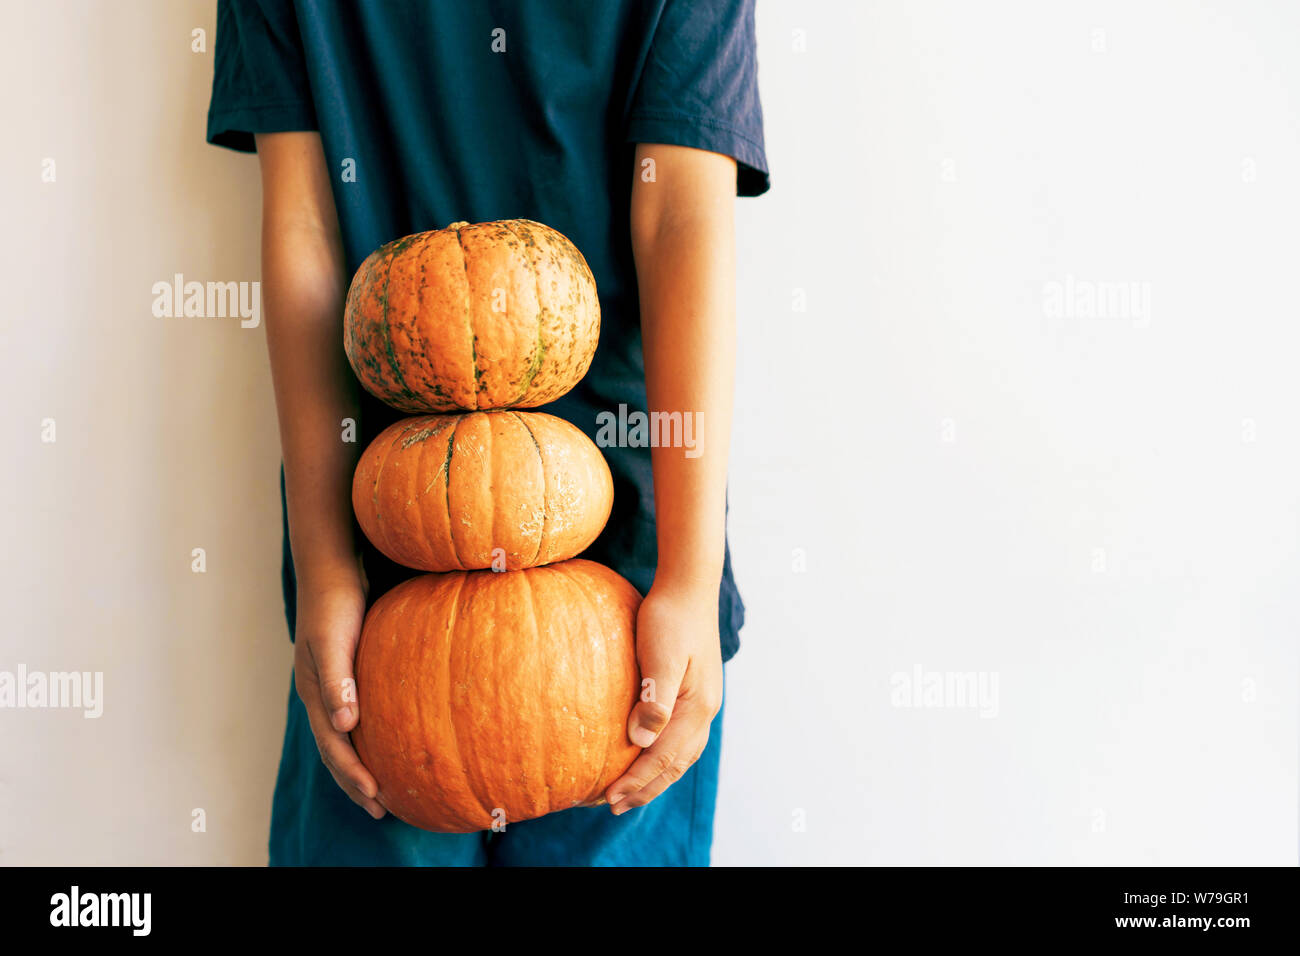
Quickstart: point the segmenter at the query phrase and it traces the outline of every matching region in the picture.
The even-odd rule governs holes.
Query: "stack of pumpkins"
[[[411,416],[384,430],[363,453],[355,473],[351,499],[360,527],[377,549],[399,564],[430,573],[406,580],[381,597],[366,616],[355,662],[360,720],[351,737],[360,757],[379,783],[379,801],[398,818],[426,830],[473,832],[603,800],[603,792],[640,753],[626,736],[626,720],[640,690],[633,635],[640,596],[631,584],[601,564],[576,558],[599,535],[610,514],[614,489],[606,461],[590,439],[572,424],[546,413],[522,411],[557,399],[583,378],[599,336],[599,307],[593,276],[581,253],[560,232],[526,219],[475,224],[462,223],[396,240],[373,252],[358,269],[347,296],[344,347],[353,369],[370,393]]]

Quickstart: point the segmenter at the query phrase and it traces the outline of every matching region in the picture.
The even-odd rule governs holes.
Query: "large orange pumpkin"
[[[428,571],[472,569],[516,570],[573,558],[590,545],[601,531],[612,509],[613,483],[607,463],[590,438],[569,422],[545,413],[500,411],[411,417],[395,423],[380,434],[363,454],[354,475],[352,501],[362,531],[381,552],[401,565]]]
[[[445,229],[421,233],[390,242],[367,257],[355,274],[347,298],[345,314],[345,351],[358,378],[372,394],[396,408],[409,413],[539,406],[562,396],[580,380],[591,363],[599,335],[599,307],[593,275],[578,249],[562,234],[540,223],[518,219],[476,224],[454,223]]]
[[[470,832],[603,801],[603,791],[629,767],[641,751],[627,739],[626,720],[639,695],[639,676],[634,643],[635,617],[641,598],[633,586],[604,565],[579,559],[516,572],[478,571],[425,575],[404,581],[380,598],[366,616],[355,663],[360,720],[351,737],[362,761],[379,783],[378,801],[407,824],[442,832]]]

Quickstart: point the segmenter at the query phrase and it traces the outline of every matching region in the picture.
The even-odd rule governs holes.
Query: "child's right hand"
[[[295,685],[305,706],[322,760],[336,782],[350,798],[377,819],[385,816],[385,809],[376,801],[377,783],[361,762],[347,735],[356,726],[360,716],[352,665],[365,614],[365,586],[359,570],[354,582],[350,577],[317,586],[299,580],[295,648]]]

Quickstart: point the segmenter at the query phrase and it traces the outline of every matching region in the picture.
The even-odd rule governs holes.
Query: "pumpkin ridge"
[[[417,476],[423,473],[424,460],[429,448],[428,438],[432,437],[434,433],[432,429],[421,425],[417,433],[418,439],[414,436],[409,439],[405,439],[402,444],[404,449],[417,442],[420,446],[414,475]],[[419,532],[416,539],[426,554],[432,557],[432,545],[428,536],[425,532],[425,519],[423,507],[423,495],[420,500],[414,501],[414,522]],[[408,428],[415,427],[414,422]]]
[[[455,223],[448,228],[455,228],[457,243],[461,253],[462,263],[465,274],[467,292],[466,301],[466,321],[470,339],[471,355],[475,385],[474,401],[476,410],[479,406],[479,396],[481,389],[481,381],[482,373],[478,365],[475,328],[473,314],[473,292],[468,271],[468,263],[461,235],[461,230],[465,223]]]
[[[426,686],[422,683],[417,683],[413,689],[412,700],[415,716],[415,727],[419,728],[422,735],[427,733],[429,725],[426,721],[426,699],[430,699],[436,703],[438,699],[436,693],[426,695]],[[424,604],[421,626],[415,628],[415,632],[422,636],[428,633],[435,605],[427,600]],[[415,652],[419,659],[431,654],[437,643],[417,640]],[[429,777],[440,796],[440,802],[446,803],[446,792],[438,782],[437,774],[430,768]],[[406,620],[409,612],[407,608],[414,596],[414,594],[401,605],[401,619]],[[413,672],[427,677],[430,669],[420,666],[410,668]],[[409,760],[412,756],[403,746],[403,755]],[[435,724],[441,715],[435,714],[434,718]],[[411,796],[404,793],[403,798]]]
[[[390,550],[394,546],[390,534],[389,522],[383,519],[380,514],[381,510],[379,491],[381,484],[379,478],[391,455],[392,442],[380,459],[379,465],[375,472],[374,483],[374,490],[372,499],[374,503],[375,513],[385,543]],[[402,437],[399,435],[394,437],[394,443]]]
[[[480,758],[480,748],[470,746],[469,751],[474,759],[474,775],[467,773],[467,779],[477,780],[478,786],[471,786],[474,797],[487,818],[493,819],[493,809],[503,809],[509,823],[513,806],[506,806],[504,800],[495,800],[491,791],[491,781]],[[501,646],[503,641],[493,640],[488,643],[486,657],[490,659],[493,674],[500,672],[500,656],[507,650]],[[468,647],[468,653],[475,657],[474,650],[483,645],[482,632],[478,631],[473,633],[477,640]],[[477,590],[480,579],[466,571],[467,587],[472,587]],[[469,583],[470,578],[474,578],[473,584]],[[493,687],[494,691],[499,691],[499,687]],[[489,571],[485,574],[495,574]]]
[[[456,432],[464,416],[457,416],[451,425],[447,448],[442,469],[445,474],[445,493],[448,524],[448,533],[451,545],[451,552],[459,568],[463,569],[464,565],[461,559],[455,531],[456,524],[454,520],[451,499],[451,475],[450,470],[454,452]]]
[[[567,565],[566,561],[559,564],[548,566],[554,570],[560,571],[573,590],[577,592],[590,613],[590,620],[595,623],[597,630],[600,630],[601,615],[585,589],[570,573],[571,569]],[[603,786],[605,771],[608,765],[610,749],[616,743],[607,739],[605,743],[601,771],[595,783],[596,791],[588,793],[585,803],[590,803],[596,794],[603,794]],[[626,735],[626,717],[624,723],[624,732]],[[608,659],[608,651],[606,647],[605,655]]]
[[[447,426],[446,419],[453,416],[445,416],[439,415],[438,418],[444,420],[441,422],[444,428],[431,428],[421,441],[423,441],[428,438],[436,438]],[[440,471],[435,473],[421,494],[427,495],[436,483],[438,476],[441,472],[441,468]]]
[[[468,791],[490,819],[490,808],[485,807],[479,787],[475,786],[475,776],[464,756],[467,751],[473,752],[472,743],[467,747],[461,737],[463,724],[470,731],[475,723],[472,718],[468,721],[459,721],[454,718],[455,706],[451,683],[452,673],[452,653],[456,645],[455,632],[465,590],[470,587],[470,574],[459,571],[460,581],[451,608],[447,629],[447,661],[443,671],[447,676],[447,695],[449,723],[453,732],[449,736],[455,748],[455,763],[460,767]],[[467,703],[472,711],[473,701],[467,697]]]
[[[523,416],[511,409],[511,413],[517,419],[528,435],[538,455],[541,470],[543,486],[542,492],[543,512],[543,525],[539,535],[538,546],[531,559],[524,567],[532,567],[542,554],[544,545],[549,541],[548,532],[552,519],[552,515],[547,498],[547,472],[545,458],[535,434]]]
[[[375,517],[378,518],[380,514],[379,499],[379,490],[380,484],[379,477],[387,461],[388,455],[386,451],[375,469],[371,487],[371,503]]]
[[[425,425],[415,435],[402,441],[402,450],[412,445],[420,444],[420,458],[416,460],[415,475],[425,475],[424,460],[430,446],[429,438],[437,438],[455,422],[455,416],[441,415],[431,415],[426,419],[411,419],[412,424],[407,425],[406,431],[414,427],[415,421],[433,421],[433,425]],[[422,554],[432,563],[434,558],[434,539],[425,530],[425,507],[432,507],[434,501],[428,494],[438,482],[438,476],[447,471],[447,457],[443,454],[443,464],[424,487],[419,500],[415,502],[415,526],[418,532],[415,537]],[[448,528],[451,523],[451,512],[447,511]],[[450,482],[450,472],[446,478]]]
[[[394,545],[389,539],[389,531],[380,513],[380,476],[383,471],[383,466],[389,462],[389,454],[390,447],[383,452],[379,465],[374,472],[374,482],[370,496],[370,502],[374,507],[374,515],[378,521],[383,538],[383,542],[390,547]]]
[[[438,640],[421,640],[428,634],[433,621],[434,602],[425,600],[421,625],[411,630],[421,637],[417,642],[418,665],[410,668],[418,674],[433,677],[427,684],[416,685],[415,701],[416,727],[420,728],[421,735],[428,735],[430,723],[426,722],[425,715],[429,709],[424,705],[432,704],[437,711],[433,716],[433,728],[442,727],[444,718],[447,724],[451,723],[450,675],[448,675],[448,687],[442,688],[437,687],[446,671],[446,667],[424,666],[427,658],[432,658],[439,648]],[[444,806],[448,803],[446,789],[437,775],[437,767],[430,765],[428,777],[438,795],[438,803]],[[437,593],[437,585],[419,596],[426,597],[431,593]],[[403,620],[407,619],[406,605],[403,605]],[[408,760],[412,756],[403,749],[403,755]],[[407,599],[407,604],[417,596],[412,591],[412,597]],[[428,740],[408,742],[428,744]],[[451,642],[449,638],[444,643],[450,647]]]
[[[490,555],[501,539],[498,534],[498,511],[496,507],[489,508],[490,520],[488,542],[488,551]],[[486,431],[487,450],[483,457],[484,462],[491,462],[493,458],[493,433],[491,417],[488,415]],[[484,477],[488,484],[488,493],[490,501],[496,498],[494,493],[495,487],[494,476],[489,466],[485,471]],[[506,548],[502,547],[503,554]]]
[[[455,543],[450,534],[452,519],[450,505],[451,462],[454,455],[454,445],[455,431],[461,417],[458,413],[444,416],[444,425],[442,431],[448,432],[448,443],[442,464],[434,475],[429,486],[431,489],[441,475],[444,484],[444,500],[446,504],[446,519],[448,531],[448,543],[457,565],[457,570],[463,569]],[[428,552],[431,556],[436,552],[436,546],[430,539],[427,544]],[[433,502],[431,497],[430,501],[431,515]],[[420,531],[423,533],[423,524]]]
[[[544,329],[544,314],[546,310],[542,303],[541,279],[530,249],[536,249],[536,241],[529,230],[527,240],[523,239],[515,229],[514,222],[528,222],[525,220],[506,220],[505,224],[508,231],[520,241],[526,259],[533,274],[537,301],[536,317],[537,327],[537,340],[530,366],[519,395],[509,404],[514,405],[524,400],[541,368],[546,350],[543,333]]]
[[[398,252],[403,250],[411,243],[406,240],[397,240],[388,254],[388,268],[384,278],[384,286],[381,296],[381,315],[379,325],[381,330],[386,354],[395,377],[395,382],[401,389],[403,394],[401,397],[419,402],[419,397],[409,388],[401,371],[392,342],[389,328],[388,309],[388,296],[392,273],[392,262]]]
[[[414,726],[420,730],[421,734],[427,733],[426,710],[425,704],[426,700],[425,687],[420,683],[414,689],[412,705],[415,713]],[[435,608],[433,602],[425,602],[422,617],[422,627],[417,628],[417,633],[426,634]],[[432,650],[429,642],[420,641],[416,643],[415,653],[420,660]],[[410,668],[415,673],[427,677],[429,673],[427,668],[420,666]],[[409,596],[401,608],[403,620],[407,619],[407,606],[412,602]],[[403,745],[403,753],[409,761],[411,756]],[[445,793],[439,788],[441,800],[445,801]],[[437,774],[430,773],[430,778],[436,782]],[[436,702],[437,699],[435,695],[432,699]],[[403,796],[410,797],[409,793]]]
[[[528,605],[533,621],[533,630],[537,637],[529,651],[539,659],[530,662],[535,675],[553,673],[549,660],[545,662],[547,666],[541,666],[541,660],[551,643],[542,639],[541,616],[538,612],[535,590],[529,575],[520,575],[528,597]],[[541,768],[542,781],[547,791],[546,806],[543,815],[556,809],[550,801],[551,781],[547,772],[548,760],[547,735],[542,734],[536,745],[540,753],[538,762]],[[538,687],[539,702],[545,700]],[[527,811],[531,814],[534,808],[530,807]],[[529,688],[528,692],[533,692],[534,688]]]
[[[418,360],[423,360],[423,364],[416,366],[415,371],[419,371],[423,380],[423,390],[437,391],[436,373],[432,363],[428,357],[430,351],[427,347],[420,328],[419,321],[425,310],[423,304],[424,292],[427,287],[426,277],[427,269],[427,251],[433,237],[437,233],[427,232],[419,235],[421,240],[419,263],[419,284],[415,291],[416,313],[409,326],[409,333],[416,342],[416,347],[412,349],[412,355]]]
[[[548,661],[548,667],[544,669],[544,673],[554,673],[558,668],[563,666],[567,663],[572,666],[572,660],[561,659],[557,661]],[[553,796],[548,792],[548,796],[552,801],[550,805],[550,812],[568,809],[575,804],[570,803],[566,806],[557,806],[553,801]],[[564,768],[560,767],[560,777],[556,782],[558,787],[563,788],[564,784]],[[581,716],[577,711],[575,702],[575,707],[573,718],[579,721],[581,727]],[[561,580],[568,582],[567,576],[561,574]],[[550,570],[556,570],[550,566],[543,566]],[[548,791],[552,790],[548,780]]]

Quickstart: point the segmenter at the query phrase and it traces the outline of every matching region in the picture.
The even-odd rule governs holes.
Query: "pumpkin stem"
[[[458,230],[469,225],[469,223],[464,221],[458,221],[450,224],[445,228],[450,229],[456,229]]]

